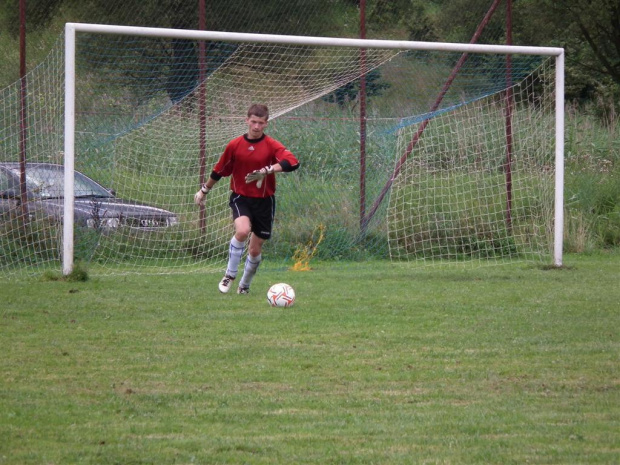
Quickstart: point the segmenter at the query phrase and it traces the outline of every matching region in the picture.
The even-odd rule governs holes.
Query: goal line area
[[[19,83],[0,91],[2,161],[0,165],[0,275],[31,274],[56,268],[68,274],[77,262],[90,263],[100,274],[220,271],[225,264],[232,229],[227,178],[218,183],[202,208],[193,204],[193,195],[218,159],[228,141],[246,132],[245,115],[251,103],[264,103],[271,109],[268,133],[284,143],[302,163],[298,171],[278,175],[277,208],[273,237],[264,248],[270,262],[292,265],[300,255],[319,260],[389,259],[404,262],[457,264],[463,267],[527,261],[562,264],[564,55],[560,48],[460,44],[266,35],[68,23],[63,37],[44,62],[28,74],[26,99]]]

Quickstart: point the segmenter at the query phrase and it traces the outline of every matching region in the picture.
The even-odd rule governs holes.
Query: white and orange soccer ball
[[[295,292],[293,288],[289,285],[285,283],[279,283],[271,286],[267,293],[267,299],[270,305],[274,307],[289,307],[293,305],[295,301]]]

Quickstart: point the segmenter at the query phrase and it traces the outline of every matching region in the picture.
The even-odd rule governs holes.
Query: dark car
[[[163,228],[178,224],[178,217],[172,212],[156,207],[137,202],[117,198],[114,193],[78,171],[75,171],[74,182],[75,203],[74,208],[74,218],[75,224],[97,229],[110,230],[123,226],[148,230]],[[27,163],[26,168],[26,182],[28,201],[28,211],[31,217],[42,215],[60,219],[63,215],[64,195],[64,169],[62,165],[46,163]],[[20,208],[21,201],[20,188],[20,167],[18,163],[5,162],[0,164],[0,222],[8,214]]]

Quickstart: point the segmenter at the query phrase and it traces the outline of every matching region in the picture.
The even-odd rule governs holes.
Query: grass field
[[[323,464],[461,464],[517,464],[620,463],[620,255],[616,253],[566,256],[564,269],[545,269],[528,265],[495,266],[470,270],[394,265],[385,262],[333,264],[316,262],[314,271],[296,273],[264,264],[249,296],[222,295],[217,292],[218,275],[93,277],[85,282],[42,281],[2,283],[0,306],[0,464],[170,464],[174,463]],[[287,281],[297,289],[298,302],[290,309],[270,309],[264,295],[270,283]]]

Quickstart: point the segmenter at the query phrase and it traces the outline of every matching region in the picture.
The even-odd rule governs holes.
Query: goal
[[[37,138],[28,152],[28,162],[51,162],[64,166],[64,199],[59,222],[52,215],[2,226],[0,246],[31,250],[12,253],[14,262],[2,264],[4,271],[31,267],[39,258],[51,267],[60,260],[64,274],[70,273],[76,260],[85,260],[99,273],[220,271],[226,259],[228,242],[232,234],[226,179],[218,183],[201,209],[193,205],[193,196],[230,139],[246,132],[244,117],[251,102],[267,103],[271,112],[268,132],[286,144],[301,161],[301,169],[278,177],[278,206],[274,238],[266,245],[271,262],[291,263],[301,250],[315,244],[311,256],[324,260],[383,258],[411,262],[475,264],[532,261],[562,263],[563,183],[563,49],[549,48],[285,36],[113,26],[67,23],[63,45],[29,82]],[[150,216],[125,209],[118,217],[104,212],[105,204],[93,198],[83,212],[76,204],[75,171],[86,174],[127,204],[160,212]],[[368,97],[366,148],[360,156],[360,121],[356,109],[360,78],[366,78]],[[35,226],[44,243],[28,244],[28,229]],[[59,76],[58,63],[64,63],[64,87]],[[37,202],[29,202],[31,219]]]

